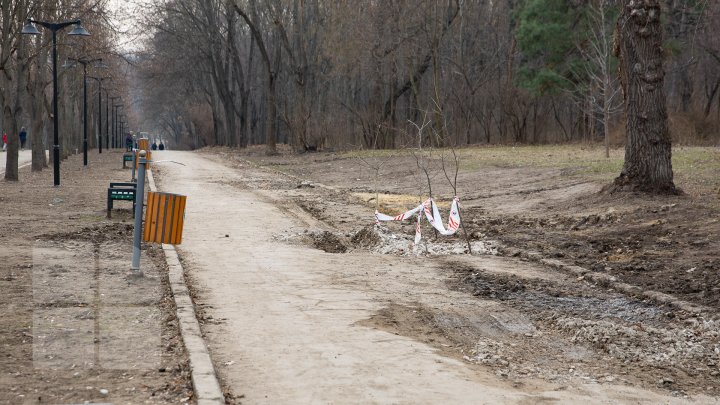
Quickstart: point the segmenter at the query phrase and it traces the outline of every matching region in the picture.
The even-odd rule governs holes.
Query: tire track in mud
[[[537,366],[543,363],[543,370],[538,376],[553,379],[552,372],[573,376],[584,373],[584,377],[592,380],[625,381],[645,386],[656,386],[679,393],[715,391],[720,383],[718,368],[720,353],[718,342],[720,325],[714,321],[705,322],[690,314],[627,296],[584,281],[568,278],[566,282],[526,279],[521,276],[497,274],[456,262],[448,283],[451,288],[468,292],[479,299],[496,301],[522,314],[519,319],[526,318],[537,332],[526,332],[524,337],[532,339],[533,343],[524,346],[515,342],[515,351],[521,353],[519,364],[515,368],[503,362],[490,362],[491,366],[500,364],[503,373],[516,373],[520,370],[538,370]],[[558,350],[557,341],[566,349],[574,347],[586,355],[578,357],[567,356],[564,350]],[[476,357],[470,359],[488,365],[487,356],[478,348]],[[505,347],[511,343],[501,338],[495,346]],[[555,357],[566,360],[554,364],[546,359]],[[480,348],[489,346],[482,343],[487,337],[480,336]],[[570,369],[567,361],[574,365]],[[504,327],[511,333],[512,328]]]

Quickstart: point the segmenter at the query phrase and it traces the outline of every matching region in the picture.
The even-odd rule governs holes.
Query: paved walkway
[[[19,152],[19,167],[21,168],[30,165],[32,161],[32,154],[31,150],[24,150]],[[7,157],[6,152],[0,152],[0,174],[4,174],[6,170],[6,161]]]

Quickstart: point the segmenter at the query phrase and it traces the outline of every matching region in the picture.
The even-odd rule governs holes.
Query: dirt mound
[[[351,241],[355,246],[365,248],[371,248],[376,246],[382,242],[381,238],[375,230],[375,225],[368,225],[363,228],[354,235],[351,239]]]
[[[311,236],[314,247],[329,253],[346,253],[348,249],[347,247],[338,236],[328,231],[322,231],[324,232],[314,233]]]
[[[134,226],[130,224],[118,223],[110,223],[112,224],[95,225],[83,228],[77,231],[71,232],[64,232],[42,235],[39,239],[50,240],[63,240],[68,239],[95,242],[102,242],[115,240],[132,238]]]
[[[356,233],[352,240],[357,238],[362,239],[366,238],[365,233],[371,233],[373,238],[377,238],[377,243],[367,246],[372,252],[383,254],[406,256],[433,255],[435,256],[456,255],[468,254],[467,243],[458,237],[444,237],[436,238],[426,235],[418,245],[414,244],[414,234],[393,233],[388,227],[381,225],[376,225],[371,228],[367,227]],[[475,240],[471,242],[473,254],[484,254],[497,255],[498,253],[496,245],[493,241],[485,240]]]

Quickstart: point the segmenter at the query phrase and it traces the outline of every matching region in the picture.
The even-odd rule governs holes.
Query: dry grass
[[[461,162],[461,172],[472,172],[487,167],[529,167],[571,169],[575,176],[579,176],[602,183],[608,183],[620,173],[624,159],[624,148],[611,148],[609,158],[604,158],[604,148],[600,145],[575,144],[563,145],[474,147],[457,149]],[[676,146],[673,150],[673,166],[676,184],[691,195],[717,195],[720,190],[720,147],[698,147]],[[348,152],[344,155],[349,158],[369,157],[384,158],[408,155],[410,151],[376,151],[365,150]],[[438,158],[444,150],[437,149],[433,152]],[[383,195],[381,202],[385,201]]]

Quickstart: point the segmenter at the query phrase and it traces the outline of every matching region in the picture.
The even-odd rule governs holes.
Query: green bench
[[[136,193],[137,187],[136,183],[128,183],[112,182],[107,191],[107,218],[111,218],[111,211],[113,207],[113,201],[117,200],[124,201],[133,201],[133,217],[135,213],[136,199]]]
[[[126,167],[126,162],[134,162],[134,153],[124,153],[123,156],[123,169],[127,168]]]

